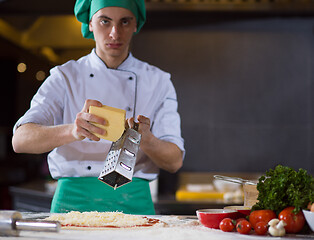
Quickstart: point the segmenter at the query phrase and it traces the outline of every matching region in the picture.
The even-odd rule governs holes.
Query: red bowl
[[[234,210],[224,209],[201,209],[196,211],[197,216],[201,224],[205,226],[205,227],[219,229],[219,223],[225,218],[227,218],[236,219],[237,217],[238,212]]]
[[[250,215],[251,209],[251,207],[245,206],[227,206],[225,207],[224,208],[224,209],[233,210],[237,211],[242,214],[246,216]]]

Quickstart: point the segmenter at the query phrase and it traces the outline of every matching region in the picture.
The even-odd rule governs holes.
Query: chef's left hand
[[[143,142],[147,141],[153,136],[150,130],[150,119],[142,115],[138,115],[137,117],[137,121],[132,117],[128,119],[127,118],[128,127],[133,128],[134,124],[134,122],[138,122],[138,131],[141,135],[141,142]]]
[[[150,119],[144,116],[139,115],[135,121],[139,123],[138,131],[141,135],[140,149],[160,168],[170,172],[174,173],[182,166],[183,160],[183,152],[179,149],[177,145],[171,142],[164,141],[154,136],[150,130],[151,126]],[[126,127],[133,128],[134,123],[134,119],[133,117],[126,120]]]

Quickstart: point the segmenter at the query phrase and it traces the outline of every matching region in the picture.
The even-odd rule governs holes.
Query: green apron
[[[138,178],[133,178],[132,182],[120,187],[115,190],[113,188],[102,182],[95,177],[67,177],[58,179],[58,185],[51,204],[51,213],[62,213],[72,211],[97,211],[101,212],[110,211],[119,211],[127,214],[150,215],[154,215],[155,211],[150,192],[149,183],[150,181]]]

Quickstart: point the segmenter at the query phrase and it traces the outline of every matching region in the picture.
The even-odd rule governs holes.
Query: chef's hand
[[[150,139],[153,135],[150,130],[150,119],[142,115],[138,115],[137,117],[137,121],[133,120],[135,119],[132,117],[128,119],[127,120],[128,127],[133,128],[135,122],[138,124],[138,130],[137,130],[141,135],[141,143],[144,142],[144,143]]]
[[[88,138],[95,141],[99,141],[100,139],[92,133],[97,133],[102,135],[106,135],[106,130],[97,127],[90,123],[91,122],[98,123],[103,125],[107,125],[105,119],[89,113],[89,108],[90,106],[94,106],[101,107],[102,103],[96,100],[92,100],[88,99],[89,100],[86,100],[83,108],[76,116],[73,126],[72,134],[76,140],[83,140],[84,138]]]
[[[144,116],[140,115],[136,117],[139,125],[138,127],[138,131],[141,135],[140,149],[160,168],[170,172],[174,173],[181,168],[183,161],[183,153],[176,144],[156,138],[150,130],[150,119]],[[129,118],[131,119],[127,119],[128,127],[133,127],[134,123],[134,118]]]

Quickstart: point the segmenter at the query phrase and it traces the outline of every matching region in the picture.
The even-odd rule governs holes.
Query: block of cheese
[[[104,105],[102,107],[90,106],[89,111],[89,113],[96,115],[105,119],[107,123],[106,125],[102,125],[97,123],[91,123],[96,126],[106,130],[107,133],[105,135],[101,135],[96,133],[95,134],[97,137],[111,141],[115,141],[119,139],[123,133],[125,129],[126,111],[121,109],[116,108]]]

